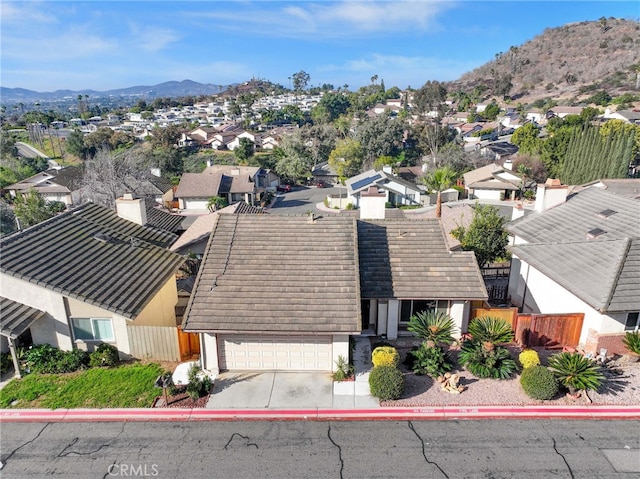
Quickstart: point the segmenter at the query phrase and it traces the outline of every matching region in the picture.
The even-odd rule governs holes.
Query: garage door
[[[332,337],[262,336],[224,335],[218,337],[218,344],[220,360],[220,369],[229,370],[255,370],[332,371]]]

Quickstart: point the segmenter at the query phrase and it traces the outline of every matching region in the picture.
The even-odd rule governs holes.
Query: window
[[[431,301],[423,300],[402,300],[401,304],[400,323],[408,323],[412,315],[422,312],[434,311],[434,310],[446,313],[448,312],[448,300]]]
[[[95,341],[114,341],[115,339],[113,332],[112,322],[110,318],[73,318],[72,321],[74,336],[76,340]]]
[[[627,314],[627,318],[625,326],[625,331],[632,331],[636,330],[640,328],[639,313],[640,312],[631,312]]]

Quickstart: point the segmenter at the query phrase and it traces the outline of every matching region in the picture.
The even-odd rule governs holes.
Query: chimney
[[[513,169],[513,164],[511,159],[506,159],[503,163],[503,167],[504,169],[512,171]]]
[[[391,165],[383,165],[383,169],[382,167],[383,172],[389,174],[393,174],[393,170]]]
[[[360,219],[385,219],[385,204],[387,200],[387,195],[379,190],[376,186],[370,186],[367,190],[360,193]]]
[[[536,198],[534,208],[535,212],[542,212],[561,204],[565,203],[568,195],[568,185],[562,185],[559,179],[553,179],[549,178],[544,184],[538,184],[537,187]]]
[[[523,216],[524,216],[524,209],[522,205],[518,203],[513,207],[512,212],[511,221],[512,221]]]
[[[213,166],[213,160],[209,159],[208,158],[206,163],[208,168],[209,167]]]
[[[146,207],[143,199],[135,199],[131,193],[127,193],[122,196],[124,197],[116,199],[116,210],[119,217],[133,222],[140,225],[145,225],[147,222]]]

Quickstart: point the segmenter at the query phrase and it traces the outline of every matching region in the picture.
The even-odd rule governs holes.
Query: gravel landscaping
[[[519,374],[508,380],[482,379],[477,378],[464,369],[459,367],[456,361],[457,349],[453,348],[451,354],[456,366],[453,371],[461,375],[461,384],[467,388],[461,394],[452,394],[442,391],[438,382],[427,376],[417,376],[407,369],[404,362],[408,353],[414,345],[420,344],[415,340],[400,340],[395,344],[400,355],[400,368],[405,374],[405,388],[402,396],[399,400],[380,401],[381,406],[397,407],[451,406],[525,405],[640,405],[640,362],[629,362],[625,357],[611,358],[602,369],[607,379],[598,391],[589,391],[587,395],[583,394],[576,400],[568,398],[563,391],[556,398],[546,401],[535,400],[528,397],[523,391],[519,383]],[[542,364],[546,364],[546,358],[559,351],[539,350],[538,351]],[[521,350],[518,346],[508,347],[515,359]]]

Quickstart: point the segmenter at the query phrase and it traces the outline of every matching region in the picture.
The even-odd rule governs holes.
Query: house
[[[189,210],[207,210],[208,201],[212,197],[224,197],[230,205],[242,201],[252,205],[261,201],[269,187],[276,187],[280,181],[278,176],[270,170],[258,167],[236,166],[230,165],[210,165],[201,173],[184,173],[174,195],[178,200],[180,209]]]
[[[63,203],[68,206],[73,204],[78,201],[81,188],[82,170],[78,167],[68,166],[70,167],[52,168],[8,186],[3,189],[14,199],[18,193],[26,193],[32,188],[36,191],[47,201],[58,201]]]
[[[172,233],[147,226],[143,226],[122,218],[113,210],[90,202],[26,229],[0,239],[2,254],[0,261],[0,296],[3,302],[2,327],[2,351],[29,335],[34,344],[47,343],[64,350],[81,349],[91,351],[100,344],[108,343],[117,347],[121,358],[152,358],[162,360],[179,360],[175,306],[177,302],[176,273],[185,258],[166,249],[177,237]],[[140,207],[142,200],[131,200],[132,206]]]
[[[507,229],[514,238],[514,244],[511,248],[513,257],[509,282],[509,293],[512,303],[524,312],[551,314],[580,312],[585,314],[580,336],[580,344],[595,351],[599,335],[639,329],[640,294],[640,202],[599,188],[588,188],[567,198],[568,187],[555,180],[548,180],[544,185],[539,185],[534,213],[522,217],[508,224]]]
[[[389,203],[395,206],[404,205],[421,205],[421,195],[425,190],[419,187],[415,184],[404,180],[394,175],[389,167],[384,167],[383,171],[377,171],[372,169],[350,178],[345,181],[348,195],[355,207],[360,207],[362,193],[372,193],[372,186],[385,197],[385,203]]]
[[[480,152],[482,156],[491,158],[494,162],[504,162],[504,161],[517,153],[519,149],[519,147],[509,142],[503,141],[497,141],[488,144],[480,148]]]
[[[600,118],[607,120],[615,119],[623,121],[626,123],[640,125],[640,111],[634,110],[628,110],[612,111],[608,107]]]
[[[324,181],[326,185],[336,184],[338,181],[338,175],[335,169],[333,168],[326,161],[316,164],[313,168],[311,174],[313,183],[317,184],[319,180],[320,181]]]
[[[142,198],[150,198],[154,200],[156,204],[170,208],[174,198],[174,186],[170,180],[161,176],[157,170],[140,179],[130,177],[125,180],[125,184],[123,189],[137,197]]]
[[[522,178],[516,174],[501,166],[496,163],[492,163],[463,174],[466,193],[470,199],[471,198],[496,200],[511,199],[515,198],[515,193],[522,188]]]
[[[580,191],[586,188],[599,188],[631,199],[640,200],[640,178],[626,178],[624,179],[602,179],[587,183],[573,189],[576,192]]]
[[[357,219],[352,216],[332,216],[220,215],[212,232],[185,316],[183,330],[201,334],[202,367],[213,372],[227,369],[332,371],[339,356],[349,357],[349,336],[365,333],[394,338],[408,333],[406,329],[410,316],[416,312],[435,309],[449,313],[461,330],[466,330],[471,300],[486,300],[487,294],[474,254],[469,252],[450,252],[446,245],[442,228],[438,220]]]

